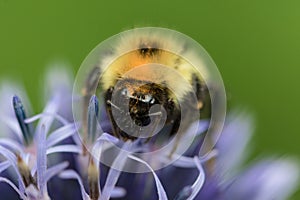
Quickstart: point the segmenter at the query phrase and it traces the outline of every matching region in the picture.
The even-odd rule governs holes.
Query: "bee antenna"
[[[123,111],[118,107],[118,106],[114,104],[109,100],[107,100],[107,103],[111,105],[111,106],[115,108],[121,112]]]
[[[162,112],[158,111],[160,112],[151,113],[146,116],[155,116],[162,115]]]

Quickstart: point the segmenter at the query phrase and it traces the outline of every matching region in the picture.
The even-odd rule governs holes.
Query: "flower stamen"
[[[100,195],[99,186],[99,171],[94,163],[93,159],[90,159],[90,163],[88,169],[88,177],[89,191],[89,195],[91,199],[92,200],[96,200],[98,199]]]
[[[19,124],[21,130],[23,135],[25,144],[28,145],[29,145],[32,140],[33,136],[33,132],[30,124],[25,123],[26,115],[25,110],[21,101],[19,97],[15,95],[14,97],[13,95],[13,106],[15,114]]]
[[[90,102],[88,108],[88,128],[87,126],[88,132],[88,139],[89,141],[93,141],[95,140],[97,124],[97,119],[99,111],[99,103],[97,97],[94,95],[93,95],[90,100]]]
[[[32,184],[33,185],[37,188],[37,184],[35,180],[31,174],[29,167],[27,165],[19,155],[17,155],[17,163],[18,169],[20,173],[25,186],[26,187],[27,187]]]

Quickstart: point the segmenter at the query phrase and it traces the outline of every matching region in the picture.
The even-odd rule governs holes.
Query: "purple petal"
[[[297,187],[299,179],[299,168],[297,164],[291,160],[287,159],[279,159],[277,160],[267,161],[263,161],[257,164],[242,174],[227,188],[226,192],[226,196],[230,199],[230,197],[234,196],[238,199],[262,199],[266,200],[281,199],[287,199],[291,194]]]
[[[0,175],[1,173],[2,172],[7,169],[7,168],[11,166],[10,162],[8,161],[3,161],[5,162],[1,162],[0,165]]]
[[[59,176],[64,179],[76,179],[79,184],[80,187],[83,200],[90,200],[89,196],[85,191],[82,181],[79,175],[73,170],[68,170],[61,172]]]
[[[197,167],[195,163],[194,158],[185,156],[181,156],[174,154],[174,157],[179,159],[173,161],[172,164],[174,166],[182,168],[195,168]],[[218,151],[216,150],[212,150],[212,151],[205,156],[206,157],[200,158],[199,158],[201,162],[202,163],[206,162],[211,159],[217,156],[218,155]],[[166,162],[168,163],[170,162],[168,157],[166,156],[161,156],[160,158],[162,162]]]
[[[127,141],[122,148],[124,151],[122,149],[116,158],[115,159],[110,169],[104,186],[103,189],[102,195],[100,196],[100,200],[109,200],[111,196],[113,190],[118,180],[121,173],[121,171],[115,169],[122,169],[124,166],[128,156],[129,152],[126,151],[129,147],[130,144]]]
[[[196,137],[198,135],[202,134],[204,132],[208,129],[209,125],[209,121],[207,120],[200,120],[202,121],[197,121],[192,124],[191,125],[186,132],[185,136],[186,135],[189,135],[191,137]],[[196,133],[196,135],[194,134]],[[196,132],[195,131],[196,129]]]
[[[119,143],[118,142],[119,140],[115,137],[109,134],[105,133],[103,133],[96,141],[92,149],[92,154],[95,160],[94,163],[96,164],[96,168],[99,169],[99,162],[101,158],[101,153],[103,149],[104,143],[105,142],[109,142],[113,144]]]
[[[199,158],[198,157],[194,157],[194,161],[199,171],[199,175],[196,180],[192,186],[192,191],[193,189],[191,196],[186,200],[193,200],[197,195],[201,189],[204,183],[205,179],[205,174],[200,162]]]
[[[44,117],[50,116],[52,117],[63,124],[63,125],[67,125],[69,122],[63,117],[58,114],[54,113],[47,113],[43,112],[43,113],[35,115],[24,120],[25,123],[31,123],[40,119]]]
[[[40,195],[40,193],[38,189],[32,184],[30,184],[26,189],[26,193],[27,199],[25,200],[29,199],[30,200],[49,200],[49,198],[47,194],[43,195],[45,196]]]
[[[47,139],[47,148],[48,148],[58,143],[74,134],[76,131],[75,123],[74,125],[73,123],[64,126],[58,129],[51,133]]]
[[[42,125],[41,130],[37,136],[37,181],[38,187],[42,195],[44,195],[46,192],[47,187],[45,177],[47,166],[46,144],[46,135],[45,126],[43,126]]]
[[[219,154],[217,161],[217,170],[221,175],[225,176],[224,179],[228,179],[232,175],[231,172],[235,172],[240,166],[243,162],[247,156],[246,148],[251,138],[252,133],[253,129],[253,123],[251,117],[243,113],[235,114],[237,113],[232,113],[226,123],[224,127],[223,131],[217,144],[217,147]]]
[[[69,163],[68,162],[65,162],[58,164],[49,168],[50,169],[47,169],[45,177],[45,182],[47,182],[54,176],[61,172],[67,167],[68,167]]]
[[[57,112],[59,106],[59,102],[60,100],[59,96],[54,96],[47,104],[43,111],[43,113],[48,113],[52,115],[45,115],[42,117],[40,119],[36,129],[36,135],[39,134],[39,130],[40,131],[42,126],[45,126],[45,133],[47,134],[51,126],[54,119],[54,117]]]
[[[5,138],[1,138],[0,141],[0,145],[1,145],[9,149],[14,152],[23,152],[23,149],[21,145],[15,141],[11,139]]]
[[[47,149],[46,154],[48,155],[54,153],[59,153],[57,152],[63,153],[61,152],[72,153],[76,153],[81,154],[82,152],[82,148],[76,145],[61,145],[53,147]]]
[[[119,139],[107,133],[103,133],[97,140],[96,142],[105,141],[111,142],[111,143],[115,144],[119,142]]]
[[[92,154],[96,168],[97,169],[99,170],[99,166],[101,157],[102,149],[103,151],[104,142],[116,143],[118,142],[118,139],[106,133],[103,133],[96,141],[92,149]],[[100,193],[101,193],[100,182],[98,182],[98,188]]]
[[[5,182],[6,183],[14,189],[19,195],[22,199],[26,200],[27,198],[24,194],[24,193],[19,190],[11,181],[6,178],[2,177],[0,177],[0,182]]]
[[[2,154],[10,163],[14,169],[18,178],[19,186],[19,188],[22,193],[24,193],[25,189],[25,186],[22,180],[22,177],[20,173],[19,172],[17,165],[17,160],[15,155],[7,149],[1,146],[0,147],[0,154]]]
[[[123,188],[119,187],[115,187],[112,192],[111,197],[114,198],[120,198],[125,196],[126,194],[126,190]]]
[[[143,160],[131,155],[128,155],[128,157],[141,163],[142,163],[147,166],[147,167],[152,173],[154,177],[157,189],[158,197],[158,199],[162,200],[166,200],[168,199],[166,194],[165,190],[156,174],[149,164]]]
[[[79,146],[82,146],[82,141],[80,136],[77,132],[77,134],[73,134],[72,136],[72,140],[73,139],[75,144]],[[77,122],[75,125],[77,130],[81,129],[80,128],[80,126]]]

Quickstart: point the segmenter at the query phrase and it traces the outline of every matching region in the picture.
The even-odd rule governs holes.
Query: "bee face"
[[[121,125],[125,126],[132,130],[138,126],[140,131],[143,131],[144,127],[148,126],[152,123],[153,127],[153,119],[159,118],[163,117],[162,116],[161,106],[163,106],[166,112],[167,116],[166,123],[170,123],[172,121],[170,116],[174,116],[175,110],[180,110],[175,107],[174,100],[170,99],[170,95],[171,91],[167,88],[161,85],[154,83],[131,79],[124,79],[119,81],[117,85],[113,88],[109,89],[106,94],[106,102],[110,102],[107,105],[107,110],[109,115],[112,115],[112,111],[113,107],[117,108],[117,112],[111,120],[115,122],[116,121],[121,121]],[[124,139],[135,139],[124,133],[120,130],[116,128],[116,135],[120,136]],[[149,130],[149,126],[147,129],[144,130]]]
[[[124,82],[131,82],[131,84],[126,84],[117,91],[121,94],[118,95],[120,101],[128,101],[128,111],[132,120],[133,120],[136,125],[141,126],[145,126],[149,125],[151,121],[149,115],[150,109],[157,101],[157,95],[154,91],[150,84],[138,84],[137,81],[131,80],[132,81],[127,80]]]

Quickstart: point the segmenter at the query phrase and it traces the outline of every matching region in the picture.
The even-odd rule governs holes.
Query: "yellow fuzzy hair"
[[[166,35],[166,34],[158,30],[138,29],[132,31],[122,33],[112,48],[112,54],[102,57],[101,60],[100,67],[102,72],[101,81],[102,88],[105,90],[115,85],[119,79],[128,78],[132,78],[136,80],[150,81],[156,83],[164,83],[169,88],[173,89],[177,97],[181,98],[188,92],[192,91],[192,87],[191,83],[193,74],[203,81],[202,76],[205,76],[205,67],[198,55],[189,48],[189,44],[184,41],[175,34]],[[140,51],[141,48],[158,49],[158,52],[147,55],[142,55]],[[153,64],[165,66],[159,69],[158,69],[152,65]],[[175,73],[180,75],[182,79],[178,79],[178,76],[174,76]],[[138,71],[132,70],[139,68],[143,69]],[[169,71],[174,69],[174,74]],[[200,74],[198,69],[202,69]],[[196,63],[197,68],[193,67]],[[132,71],[128,73],[131,69]]]

